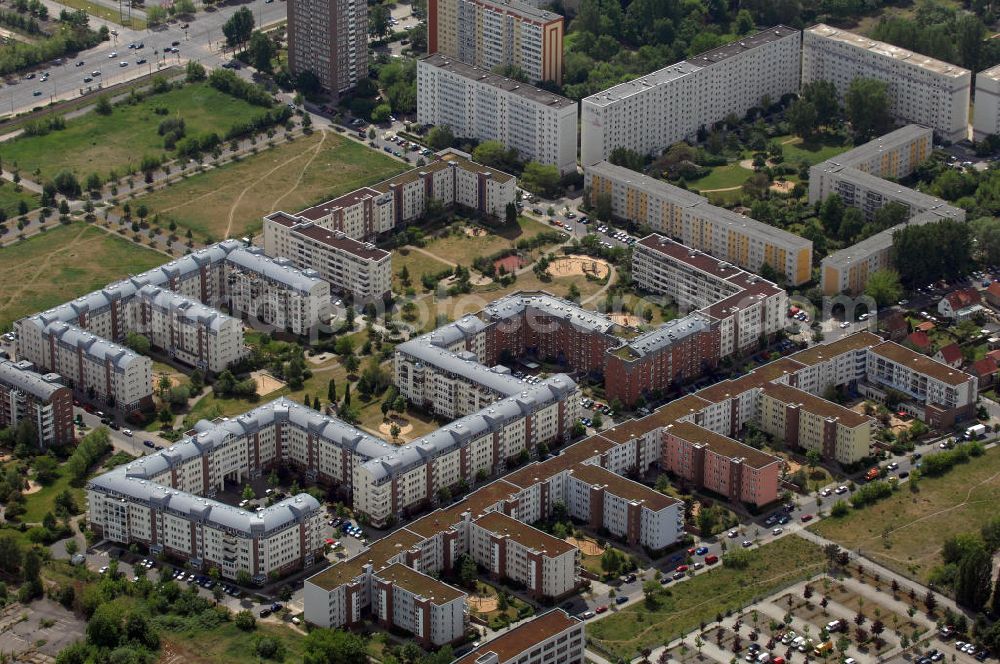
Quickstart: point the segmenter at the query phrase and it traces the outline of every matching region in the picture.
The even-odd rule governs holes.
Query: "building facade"
[[[427,8],[427,38],[428,54],[440,54],[488,71],[501,67],[520,70],[532,84],[548,80],[560,85],[562,80],[564,16],[539,8],[537,3],[530,4],[516,0],[429,0]]]
[[[711,205],[704,197],[667,183],[606,162],[585,166],[585,185],[590,189],[592,201],[599,196],[609,196],[613,217],[648,226],[655,232],[676,240],[687,247],[704,252],[752,272],[758,272],[765,263],[784,276],[790,285],[798,285],[812,279],[812,245],[811,241],[729,210]]]
[[[975,83],[973,117],[973,140],[980,141],[991,135],[1000,134],[1000,66],[996,66],[980,72],[976,74]]]
[[[802,84],[823,80],[833,83],[843,100],[854,78],[869,78],[886,83],[891,112],[900,122],[921,124],[931,128],[946,140],[957,141],[967,138],[970,98],[971,72],[957,66],[824,24],[817,24],[802,32]]]
[[[562,174],[575,171],[577,163],[577,103],[534,86],[491,72],[491,68],[474,66],[439,53],[421,58],[417,64],[417,117],[420,124],[448,126],[456,136],[474,138],[481,141],[496,140],[517,151],[522,160],[556,165]]]
[[[700,126],[708,127],[731,114],[741,117],[768,98],[774,104],[785,95],[799,92],[801,31],[778,25],[630,81],[622,83],[585,98],[581,105],[581,163],[586,167],[607,160],[614,149],[624,147],[643,155],[656,154],[676,142],[696,135]]]
[[[294,77],[308,70],[315,74],[323,88],[338,96],[353,89],[359,81],[368,76],[368,4],[362,0],[288,0],[288,63]]]
[[[15,429],[23,422],[30,421],[35,431],[38,449],[71,444],[76,439],[73,421],[73,399],[71,390],[61,384],[59,375],[53,374],[40,374],[34,371],[34,365],[26,361],[13,362],[0,359],[0,428],[9,427]]]

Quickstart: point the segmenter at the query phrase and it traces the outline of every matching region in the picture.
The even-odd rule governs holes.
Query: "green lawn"
[[[68,488],[73,495],[76,503],[82,510],[85,506],[86,497],[83,490],[70,485],[69,477],[63,473],[51,484],[42,487],[39,491],[25,495],[25,502],[26,512],[19,518],[25,523],[40,523],[48,512],[55,513],[55,500],[58,495]]]
[[[102,287],[127,275],[145,271],[168,261],[166,256],[80,222],[67,225],[58,225],[45,232],[0,250],[0,282],[8,286],[0,295],[0,329],[7,329],[14,320],[46,309]]]
[[[146,21],[134,14],[130,23],[126,9],[124,20],[118,11],[103,5],[87,0],[59,0],[61,4],[74,9],[83,10],[89,14],[118,24],[138,30],[142,30],[146,28]]]
[[[181,117],[185,122],[187,136],[194,136],[213,131],[221,135],[236,122],[244,121],[262,114],[265,110],[214,89],[205,83],[198,83],[150,97],[138,104],[116,106],[110,115],[104,116],[92,111],[80,117],[67,121],[66,128],[43,136],[23,137],[0,146],[0,156],[6,169],[16,164],[23,175],[34,179],[36,169],[40,169],[42,179],[50,178],[60,171],[70,170],[82,179],[94,171],[105,179],[112,169],[121,170],[128,165],[137,167],[143,156],[164,154],[163,141],[157,130],[162,120]],[[165,116],[154,113],[155,108],[167,109]]]
[[[424,248],[436,256],[468,266],[476,256],[488,256],[515,245],[518,240],[531,238],[545,232],[556,232],[560,229],[536,221],[527,217],[519,216],[517,228],[489,228],[488,232],[475,235],[468,234],[465,228],[472,228],[468,224],[458,223],[453,225],[453,231],[428,241]]]
[[[267,150],[261,143],[262,150],[257,154],[189,178],[137,199],[166,220],[172,220],[183,229],[190,229],[199,240],[206,242],[258,232],[262,225],[262,217],[275,210],[294,212],[361,187],[373,184],[405,170],[405,165],[363,145],[327,131],[318,131]]]
[[[19,214],[19,202],[24,201],[27,205],[29,211],[40,207],[40,196],[22,188],[20,192],[16,190],[16,185],[6,180],[0,179],[0,209],[8,218],[12,218]]]
[[[739,188],[754,172],[744,168],[737,163],[733,163],[722,166],[714,167],[709,174],[704,177],[688,181],[689,187],[703,192],[707,190]]]
[[[410,285],[419,292],[422,290],[421,279],[424,274],[438,274],[451,267],[449,265],[420,251],[407,248],[394,251],[392,259],[393,279],[393,290],[400,293],[404,288],[398,275],[404,267],[408,270]]]
[[[926,583],[933,568],[942,563],[939,551],[944,540],[959,533],[977,532],[983,523],[996,514],[996,507],[1000,502],[1000,449],[993,448],[983,456],[957,466],[943,476],[920,478],[918,492],[912,492],[904,485],[889,498],[838,519],[828,518],[813,526],[813,531],[852,550],[861,549],[865,556],[896,571]]]
[[[782,146],[785,162],[797,165],[800,161],[805,161],[812,165],[829,159],[852,148],[849,144],[839,144],[828,139],[824,140],[814,139],[807,143],[803,142],[801,138],[788,136],[782,136],[775,139]]]
[[[591,622],[587,629],[589,640],[614,658],[623,658],[627,661],[638,656],[644,647],[657,647],[697,628],[701,622],[712,623],[718,613],[739,609],[757,598],[762,598],[822,570],[824,559],[821,548],[798,537],[791,536],[751,551],[749,566],[741,571],[721,566],[676,585],[669,585],[664,588],[657,605],[651,607],[645,602],[637,602],[608,617]]]

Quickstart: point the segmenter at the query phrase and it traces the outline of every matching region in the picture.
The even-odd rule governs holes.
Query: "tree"
[[[381,4],[377,4],[368,8],[368,31],[370,36],[377,40],[383,39],[392,33],[392,28],[390,21],[391,15],[388,7]]]
[[[226,38],[227,46],[232,47],[245,46],[250,39],[255,25],[253,15],[249,8],[243,7],[235,12],[224,24],[222,28],[223,33]]]
[[[610,194],[601,191],[595,198],[595,214],[599,220],[607,222],[611,220],[613,212],[613,200]]]
[[[459,578],[464,586],[470,588],[474,587],[475,582],[478,577],[478,571],[476,563],[470,555],[466,554],[462,558],[460,565]]]
[[[108,95],[100,95],[97,100],[95,110],[98,114],[107,116],[114,112]]]
[[[846,105],[847,115],[852,125],[855,135],[864,140],[868,140],[872,137],[886,133],[892,127],[892,117],[889,111],[889,101],[886,83],[874,79],[856,78],[851,82],[846,95]]]
[[[303,664],[354,664],[367,661],[366,646],[365,640],[361,637],[348,631],[334,630],[312,630],[303,640]]]
[[[249,484],[245,484],[243,489],[242,494],[243,499],[248,500],[252,500],[256,498],[256,495],[251,485]]]
[[[53,184],[57,192],[63,195],[72,198],[78,198],[82,192],[82,188],[76,176],[72,173],[68,171],[60,171],[53,179]]]
[[[151,348],[151,344],[148,338],[140,333],[131,332],[126,335],[126,346],[139,354],[144,355],[148,354]]]
[[[817,125],[818,114],[815,106],[811,101],[800,98],[793,102],[786,113],[786,117],[793,132],[804,139],[808,139],[812,134]]]
[[[151,26],[156,26],[164,22],[168,16],[167,10],[162,6],[153,4],[145,9],[146,13],[147,23]]]
[[[835,85],[829,81],[819,80],[808,83],[802,87],[800,96],[814,106],[817,114],[817,123],[821,125],[829,124],[839,116],[840,112],[839,96]]]
[[[558,168],[553,164],[542,164],[532,161],[526,164],[520,180],[523,188],[548,198],[554,197],[558,193],[560,178]]]
[[[892,269],[882,269],[869,274],[864,293],[875,300],[879,307],[889,305],[899,300],[902,295],[903,291],[898,272]]]
[[[202,81],[206,79],[206,71],[203,65],[196,61],[192,60],[186,64],[186,81],[190,83]]]
[[[967,265],[971,262],[972,232],[967,224],[950,219],[930,224],[917,226],[909,225],[894,233],[893,240],[892,258],[895,269],[899,272],[902,283],[909,286],[923,284],[943,278],[952,278],[964,273]]]
[[[811,471],[813,469],[821,462],[822,458],[821,454],[816,450],[807,450],[806,456],[807,464]]]
[[[272,71],[271,61],[274,55],[275,50],[274,43],[263,33],[258,30],[252,33],[248,47],[248,54],[251,66],[261,72],[268,73]]]
[[[991,557],[984,547],[977,547],[965,555],[959,564],[958,572],[955,581],[955,598],[958,603],[975,611],[979,611],[985,606],[990,594],[991,572]]]
[[[445,126],[436,126],[430,129],[427,135],[427,142],[430,147],[436,151],[451,147],[455,144],[455,137],[450,127]]]
[[[515,203],[511,202],[505,206],[505,225],[509,227],[513,227],[517,225],[518,215],[518,211]]]

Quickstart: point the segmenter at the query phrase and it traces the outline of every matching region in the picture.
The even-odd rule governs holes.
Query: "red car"
[[[691,556],[695,555],[696,551],[696,549],[694,548],[689,548],[687,549],[687,553],[690,557]]]
[[[705,563],[709,565],[716,564],[714,563],[718,562],[718,558],[715,554],[711,554],[705,557]]]
[[[808,514],[804,514],[800,517],[802,522],[807,522],[811,520],[812,520],[813,516],[814,515]]]
[[[334,540],[330,538],[326,538],[325,540],[325,544],[328,545],[332,546],[335,542]]]
[[[688,565],[681,565],[676,568],[677,573],[678,572],[685,572],[689,570]]]
[[[601,614],[607,611],[608,607],[603,605],[596,608],[595,611],[596,614]]]

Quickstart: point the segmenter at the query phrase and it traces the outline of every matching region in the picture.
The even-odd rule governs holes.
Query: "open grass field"
[[[83,507],[87,501],[83,489],[71,486],[68,475],[61,474],[51,483],[44,486],[39,491],[25,495],[25,513],[20,517],[23,522],[30,523],[40,523],[48,512],[55,513],[55,498],[65,490],[69,489],[77,505]]]
[[[60,3],[74,9],[86,11],[90,15],[137,30],[141,30],[146,29],[147,25],[145,20],[136,15],[129,19],[127,13],[123,21],[119,12],[107,6],[87,0],[60,0]]]
[[[513,246],[518,240],[531,238],[547,231],[557,231],[555,227],[549,226],[523,216],[518,216],[518,228],[497,228],[474,235],[468,234],[462,224],[457,225],[457,230],[447,235],[429,240],[424,248],[431,253],[450,261],[468,266],[476,256],[488,256]],[[468,226],[473,229],[481,227]]]
[[[168,261],[168,257],[77,221],[68,225],[55,227],[41,234],[0,250],[0,282],[9,285],[0,296],[0,329],[6,329],[14,320],[47,309],[132,274],[144,271]]]
[[[232,622],[225,622],[209,630],[201,629],[188,629],[181,631],[160,630],[162,644],[159,661],[168,664],[227,664],[233,662],[259,661],[255,648],[256,640],[261,637],[270,637],[279,641],[285,649],[285,662],[302,661],[303,636],[285,626],[259,620],[252,636],[241,630]]]
[[[688,181],[690,188],[705,192],[710,192],[714,190],[739,188],[754,172],[742,167],[737,163],[731,163],[726,165],[714,167],[710,173],[704,177]]]
[[[744,606],[756,598],[762,598],[822,570],[824,565],[822,550],[817,546],[798,537],[787,537],[777,542],[765,545],[750,552],[750,565],[741,570],[720,566],[677,585],[665,587],[655,607],[643,602],[635,603],[616,613],[588,625],[588,638],[615,658],[622,657],[627,661],[638,656],[642,648],[662,645],[698,627],[701,621],[712,622],[718,613]]]
[[[827,160],[852,148],[849,143],[842,145],[830,140],[812,140],[806,144],[800,137],[783,136],[774,139],[781,144],[785,162],[797,165],[800,161],[805,161],[811,165]]]
[[[1000,502],[1000,449],[993,448],[983,456],[957,466],[943,476],[920,478],[918,492],[914,493],[905,485],[891,497],[839,519],[828,518],[813,526],[811,530],[852,550],[860,549],[865,556],[893,570],[926,583],[933,568],[941,563],[940,548],[945,539],[962,532],[978,532],[982,524],[996,514],[996,507]]]
[[[180,227],[190,229],[202,241],[219,240],[255,232],[261,228],[263,216],[275,210],[297,211],[305,207],[379,181],[405,170],[405,165],[355,142],[326,131],[318,131],[309,135],[187,179],[139,199],[162,218],[174,220]]]
[[[393,290],[400,293],[404,288],[400,279],[399,274],[405,266],[408,271],[410,283],[418,292],[422,289],[421,279],[424,274],[439,274],[451,266],[423,252],[410,249],[394,250],[392,258],[393,280]]]
[[[40,207],[40,196],[27,190],[22,188],[20,192],[16,191],[14,184],[6,180],[0,180],[0,209],[5,213],[8,218],[12,218],[19,214],[19,203],[23,200],[27,205],[27,210],[32,210]]]
[[[66,128],[43,136],[22,137],[0,145],[0,156],[8,170],[15,162],[23,175],[34,179],[36,169],[40,170],[42,179],[49,179],[62,170],[73,171],[81,180],[94,171],[105,179],[113,168],[120,170],[129,164],[137,166],[144,155],[164,154],[163,139],[157,132],[159,124],[166,118],[183,118],[189,137],[214,131],[222,135],[232,124],[263,114],[264,109],[218,91],[203,82],[149,97],[137,105],[115,105],[112,114],[105,116],[92,111],[66,122]],[[167,108],[167,115],[158,115],[153,110],[158,107]]]

